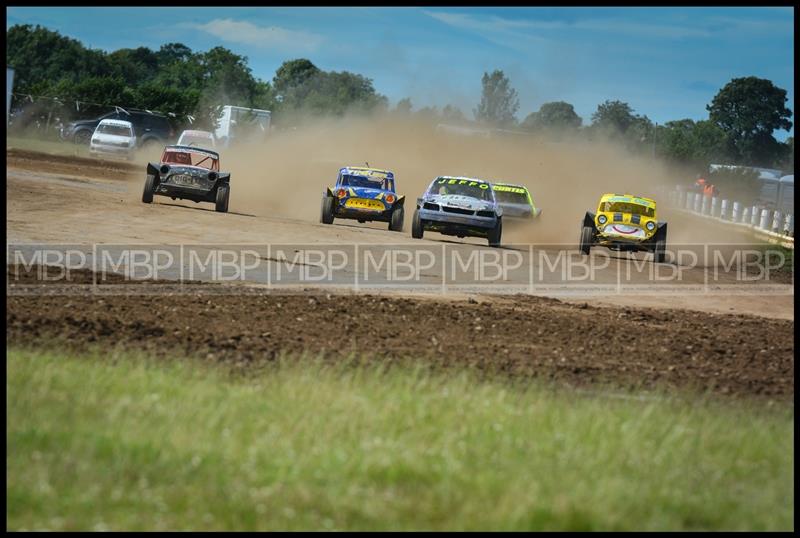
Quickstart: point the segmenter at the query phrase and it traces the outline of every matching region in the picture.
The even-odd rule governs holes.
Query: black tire
[[[149,160],[158,160],[160,152],[163,148],[162,142],[158,139],[154,138],[150,138],[143,141],[137,149],[139,153],[143,155]]]
[[[499,217],[495,227],[490,231],[488,239],[488,244],[493,247],[498,247],[501,245],[502,229],[502,221]]]
[[[92,131],[86,129],[82,129],[73,134],[73,140],[76,145],[89,146],[93,133]]]
[[[225,213],[228,211],[228,207],[230,190],[229,186],[225,184],[218,186],[216,196],[215,209],[217,212],[221,212]]]
[[[402,206],[395,208],[392,213],[391,218],[389,224],[389,231],[402,232],[404,223],[404,210]]]
[[[666,256],[665,252],[666,250],[666,240],[662,238],[655,241],[654,254],[654,263],[664,263]]]
[[[142,198],[142,203],[152,203],[153,199],[154,192],[155,186],[155,175],[149,174],[146,178],[143,191]]]
[[[582,229],[580,241],[580,248],[581,252],[585,255],[589,255],[592,242],[593,231],[592,227],[588,226],[584,226]]]
[[[332,224],[334,221],[334,215],[333,210],[334,198],[330,196],[324,196],[322,202],[321,214],[321,218],[320,222],[324,224]]]
[[[412,238],[418,239],[422,239],[424,234],[424,228],[421,221],[419,214],[419,209],[416,209],[412,221]]]

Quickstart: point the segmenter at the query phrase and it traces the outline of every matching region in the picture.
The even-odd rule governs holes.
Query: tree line
[[[199,53],[180,43],[168,43],[155,50],[144,47],[121,49],[108,53],[83,46],[80,42],[40,26],[16,25],[7,30],[7,64],[15,69],[15,93],[56,97],[69,102],[84,101],[84,107],[61,106],[61,115],[85,116],[110,105],[174,113],[179,119],[191,116],[194,127],[212,128],[224,104],[272,110],[275,125],[292,125],[305,116],[340,116],[350,112],[383,113],[461,124],[475,123],[556,137],[578,136],[593,140],[612,140],[632,150],[703,170],[711,163],[740,164],[793,170],[793,136],[783,143],[773,137],[774,130],[792,128],[792,112],[786,106],[786,92],[769,81],[755,77],[734,78],[720,90],[707,107],[708,118],[702,120],[680,119],[657,125],[645,115],[637,114],[626,101],[609,100],[599,104],[587,125],[567,101],[548,102],[518,122],[519,98],[508,77],[500,70],[483,73],[481,98],[470,120],[457,106],[427,107],[414,111],[410,98],[401,99],[391,111],[386,97],[376,92],[371,79],[355,73],[321,70],[308,59],[295,59],[284,62],[269,82],[254,77],[246,58],[220,46]]]
[[[744,165],[793,170],[794,138],[790,137],[782,144],[772,134],[777,130],[790,130],[792,113],[787,107],[787,91],[774,85],[772,81],[751,76],[731,79],[715,96],[707,106],[708,118],[702,120],[680,119],[657,125],[645,115],[636,114],[628,103],[617,100],[607,100],[599,105],[591,117],[591,123],[585,126],[571,104],[562,101],[545,103],[518,123],[515,116],[519,106],[518,97],[509,80],[500,69],[483,75],[481,100],[474,112],[477,119],[492,125],[518,128],[524,131],[547,134],[552,136],[577,135],[592,139],[614,140],[637,152],[646,153],[705,171],[710,163]]]
[[[263,81],[253,75],[246,58],[220,46],[204,52],[195,52],[181,43],[167,43],[155,51],[145,47],[120,49],[110,53],[87,48],[77,41],[40,26],[16,25],[7,30],[7,65],[15,69],[14,91],[19,94],[59,98],[71,105],[60,110],[62,115],[72,116],[96,113],[98,108],[113,106],[173,113],[178,118],[193,117],[195,126],[208,128],[215,123],[223,104],[271,110],[279,123],[292,121],[300,112],[324,115],[340,115],[353,110],[368,111],[388,108],[388,99],[376,92],[370,79],[356,73],[324,71],[305,59],[284,62],[271,81]],[[73,106],[79,100],[84,106]]]

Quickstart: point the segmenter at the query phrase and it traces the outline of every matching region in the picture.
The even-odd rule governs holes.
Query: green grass
[[[247,379],[193,360],[158,361],[140,356],[71,356],[51,352],[11,349],[7,351],[7,529],[239,529],[495,529],[512,530],[793,529],[793,406],[710,400],[624,400],[476,378],[473,374],[433,373],[421,367],[332,366],[308,359],[286,360]]]

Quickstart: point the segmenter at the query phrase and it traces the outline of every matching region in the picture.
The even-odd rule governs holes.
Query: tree
[[[401,115],[406,116],[410,115],[412,107],[412,103],[410,98],[406,98],[399,100],[395,107],[395,113]]]
[[[794,136],[788,137],[784,144],[784,153],[785,157],[780,164],[780,168],[785,171],[786,174],[794,172]]]
[[[35,84],[44,82],[51,83],[65,78],[75,82],[90,76],[108,76],[112,74],[108,60],[102,51],[86,49],[79,41],[62,36],[57,32],[51,31],[38,25],[34,27],[30,25],[15,25],[7,30],[7,65],[15,69],[15,78],[14,82],[16,90],[22,93],[31,93]]]
[[[784,150],[779,142],[773,137],[773,131],[781,129],[788,131],[794,125],[789,121],[793,114],[785,105],[788,99],[786,90],[777,87],[769,80],[751,76],[733,79],[721,89],[707,107],[710,120],[726,133],[730,144],[730,148],[740,163],[758,166],[768,166],[780,159]]]
[[[161,46],[159,50],[156,54],[160,66],[171,65],[171,64],[190,61],[193,56],[192,50],[184,44],[178,43],[169,43]]]
[[[113,52],[108,55],[108,59],[112,67],[113,73],[117,76],[121,77],[128,85],[135,85],[153,79],[158,72],[159,62],[159,56],[147,47],[140,47],[135,49],[120,49]]]
[[[273,79],[273,87],[278,101],[282,102],[292,93],[296,94],[299,88],[304,86],[313,77],[321,72],[310,60],[304,59],[294,59],[296,60],[285,61],[278,69]],[[292,95],[297,100],[302,101],[305,95]]]
[[[427,106],[422,108],[416,112],[416,116],[424,120],[434,122],[438,122],[440,118],[440,114],[436,106]]]
[[[710,121],[706,120],[695,122],[690,119],[683,119],[669,122],[657,128],[657,146],[658,154],[671,162],[690,165],[698,171],[707,170],[710,163],[724,163],[728,161],[727,150],[727,139],[725,133]]]
[[[361,75],[348,72],[328,72],[320,70],[308,60],[293,60],[283,64],[278,70],[273,82],[279,113],[278,118],[282,121],[301,113],[307,113],[313,115],[342,115],[347,112],[362,112],[388,108],[388,99],[376,92],[370,79]]]
[[[475,118],[479,121],[483,121],[501,126],[513,125],[516,121],[515,115],[519,108],[519,100],[516,90],[511,87],[510,81],[501,70],[495,70],[490,74],[485,72],[482,78],[482,93],[480,103],[474,111]]]
[[[638,153],[649,151],[654,153],[656,130],[651,120],[646,116],[636,114],[627,102],[606,100],[598,106],[597,110],[592,116],[592,123],[588,132],[591,138],[598,136],[624,144],[629,149]]]
[[[552,130],[561,131],[574,130],[580,127],[582,123],[582,119],[575,112],[573,105],[562,101],[545,103],[540,107],[539,111],[529,114],[522,123],[522,127],[527,130],[535,131],[542,130]]]
[[[466,118],[464,114],[461,109],[453,105],[448,104],[443,108],[442,113],[442,119],[454,123],[466,123]]]
[[[592,116],[593,127],[616,132],[620,134],[626,133],[631,126],[635,124],[636,120],[633,110],[628,103],[622,102],[617,100],[613,101],[607,100],[599,105],[596,111]]]

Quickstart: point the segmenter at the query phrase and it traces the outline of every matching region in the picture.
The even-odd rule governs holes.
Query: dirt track
[[[151,206],[140,202],[142,182],[141,164],[115,163],[64,156],[51,156],[11,149],[7,154],[7,242],[12,243],[35,242],[73,244],[110,243],[157,243],[161,244],[200,243],[225,245],[250,243],[317,244],[344,243],[366,245],[408,245],[445,246],[469,254],[476,249],[488,250],[483,240],[455,240],[436,234],[419,241],[412,240],[407,232],[393,233],[378,224],[359,224],[346,220],[331,226],[323,225],[310,218],[291,218],[293,207],[257,214],[237,211],[236,199],[247,195],[235,189],[229,214],[216,214],[210,205],[159,198]],[[754,286],[748,295],[719,293],[637,294],[577,296],[572,299],[599,304],[633,305],[684,308],[715,312],[749,313],[793,320],[793,296],[790,277],[776,281],[785,287],[777,292],[759,294]],[[599,273],[598,282],[614,284],[618,275],[634,265],[629,261],[613,253],[610,266]],[[682,283],[702,285],[705,275],[702,269],[694,268],[685,272]],[[562,240],[571,244],[578,226],[572,226],[562,235]],[[546,275],[542,284],[555,285],[562,283],[560,275]],[[644,274],[632,277],[631,284],[650,284],[648,276]],[[737,283],[733,274],[723,274],[719,284]],[[442,281],[439,274],[431,273],[431,282]],[[559,296],[548,290],[536,294]],[[316,209],[318,203],[316,198],[308,202]],[[355,274],[356,267],[348,267],[349,274]],[[676,222],[676,235],[683,233]],[[638,254],[639,259],[646,260],[647,255]],[[744,241],[739,236],[730,241]]]
[[[520,377],[531,377],[579,386],[600,384],[617,387],[678,388],[738,396],[756,395],[784,399],[793,397],[794,367],[793,322],[745,316],[718,315],[689,311],[598,307],[539,297],[513,296],[483,302],[473,300],[447,301],[348,294],[273,295],[256,289],[249,293],[222,294],[210,293],[215,284],[192,285],[192,294],[161,295],[47,296],[8,297],[7,334],[9,344],[28,345],[32,342],[48,342],[80,348],[89,344],[144,349],[159,355],[178,353],[232,362],[239,366],[254,367],[283,353],[321,352],[330,359],[355,354],[380,359],[420,358],[444,367],[467,365]],[[36,283],[34,274],[9,267],[9,275],[21,284]],[[90,272],[76,272],[74,283],[92,283]]]
[[[318,351],[335,358],[352,352],[387,358],[419,357],[444,366],[468,364],[513,375],[555,380],[573,385],[667,386],[737,395],[762,395],[784,399],[793,397],[793,294],[785,278],[782,293],[759,293],[760,284],[752,284],[750,295],[698,294],[570,297],[567,303],[543,296],[452,293],[445,296],[396,291],[377,294],[332,293],[321,288],[302,295],[277,295],[241,284],[220,295],[218,285],[198,284],[169,295],[109,294],[60,295],[51,284],[44,294],[8,297],[7,336],[11,344],[26,345],[44,340],[77,347],[93,344],[145,348],[158,353],[181,352],[244,364],[258,363],[284,352]],[[7,152],[7,243],[35,242],[75,244],[108,243],[289,243],[300,244],[355,243],[362,245],[409,244],[409,234],[388,232],[383,226],[350,224],[322,225],[309,218],[291,218],[292,209],[264,214],[237,212],[233,198],[229,215],[216,214],[211,207],[162,199],[150,206],[140,203],[141,166],[53,156],[15,150]],[[433,234],[418,244],[445,245],[468,252],[488,248],[478,241],[455,241]],[[616,257],[600,278],[610,282],[631,261]],[[688,283],[703,283],[703,269],[693,268],[684,275]],[[78,281],[91,282],[91,273],[78,272]],[[721,283],[735,282],[735,276],[723,273]],[[13,283],[31,283],[30,274]],[[643,274],[634,283],[649,283]]]

